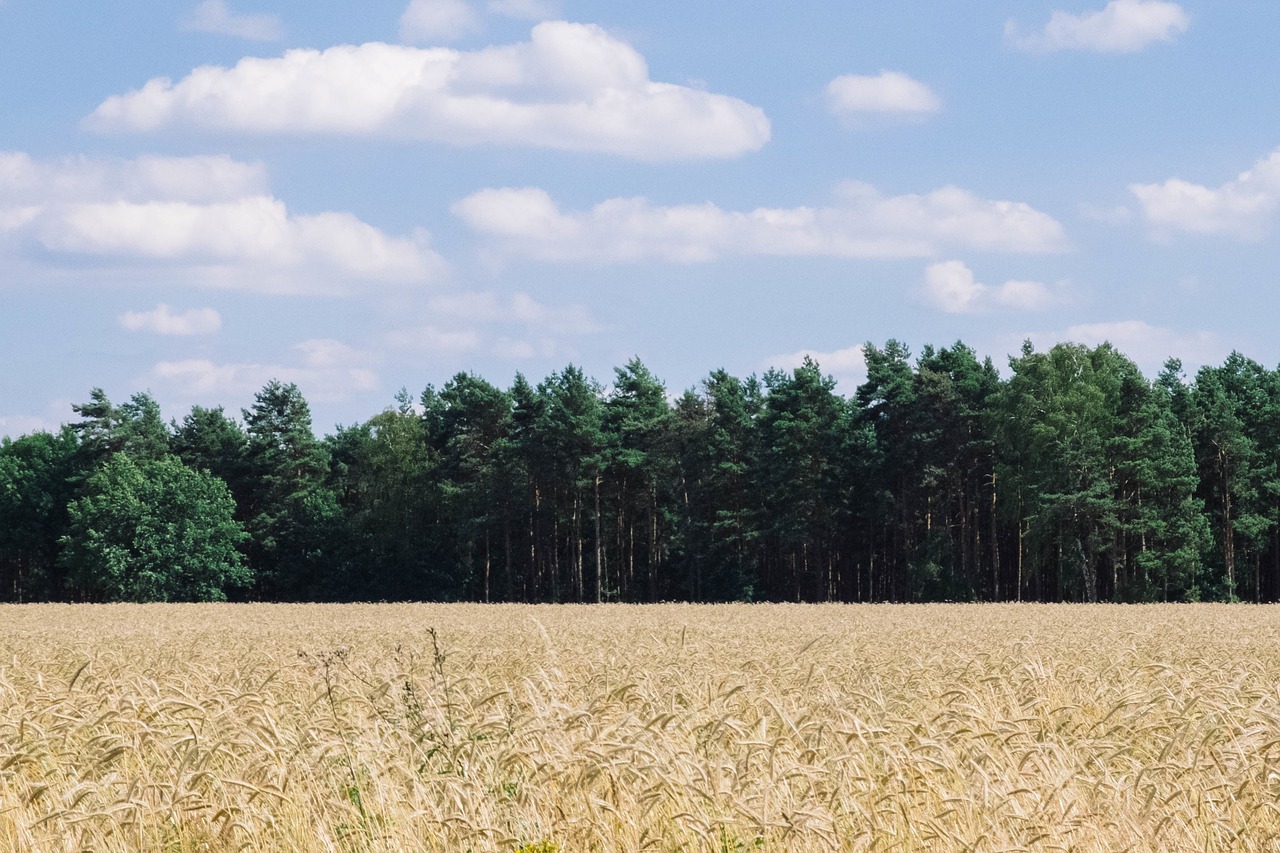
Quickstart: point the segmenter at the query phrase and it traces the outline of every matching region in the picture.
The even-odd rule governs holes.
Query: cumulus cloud
[[[1065,50],[1077,50],[1107,53],[1135,53],[1156,42],[1169,42],[1189,28],[1189,17],[1179,4],[1162,0],[1111,0],[1104,9],[1080,14],[1056,11],[1042,30],[1023,35],[1019,25],[1012,19],[1005,24],[1005,37],[1017,47],[1030,52],[1051,52]]]
[[[283,37],[283,27],[278,15],[270,14],[242,14],[233,12],[224,0],[203,0],[193,11],[184,23],[184,29],[230,35],[248,40],[263,41],[277,41]]]
[[[703,262],[730,256],[769,256],[871,258],[929,257],[949,247],[1008,252],[1051,252],[1065,250],[1067,241],[1061,225],[1055,219],[1020,202],[986,200],[959,188],[947,187],[922,195],[885,196],[869,185],[852,183],[839,187],[836,203],[829,207],[763,208],[742,212],[724,210],[711,203],[674,206],[655,205],[643,198],[618,198],[605,201],[587,211],[565,212],[540,188],[486,189],[458,201],[451,210],[475,231],[495,239],[504,251],[541,260],[567,262],[621,263],[654,260],[681,263]]]
[[[862,344],[843,349],[825,352],[807,349],[792,353],[775,355],[765,360],[762,365],[765,369],[776,368],[791,370],[802,365],[805,359],[809,358],[816,362],[823,372],[832,376],[836,380],[838,392],[850,397],[856,391],[857,387],[866,381],[866,364]]]
[[[412,0],[399,20],[399,31],[401,40],[410,43],[424,43],[442,40],[454,40],[481,28],[481,20],[470,5],[462,0]]]
[[[428,247],[425,232],[409,237],[391,237],[347,212],[295,214],[267,191],[264,169],[219,157],[170,158],[146,157],[131,161],[74,158],[39,163],[23,153],[0,153],[0,232],[22,246],[70,259],[96,258],[112,264],[164,265],[183,269],[183,280],[209,285],[259,291],[322,293],[350,292],[370,282],[422,282],[439,276],[444,261]]]
[[[1137,198],[1154,235],[1163,238],[1176,231],[1205,235],[1222,234],[1245,238],[1261,237],[1265,225],[1280,203],[1280,148],[1246,171],[1215,189],[1173,177],[1159,184],[1132,184],[1129,189]]]
[[[837,77],[828,84],[825,91],[828,108],[835,115],[847,121],[869,114],[912,116],[921,116],[936,112],[941,108],[941,101],[928,86],[900,72],[883,71],[877,76],[845,75]]]
[[[377,43],[289,51],[279,58],[245,58],[233,67],[199,67],[179,82],[157,77],[133,92],[108,98],[86,120],[97,130],[146,132],[172,127],[264,134],[343,134],[429,140],[457,145],[528,145],[568,151],[597,151],[650,161],[731,157],[761,148],[770,137],[770,125],[762,110],[736,98],[649,79],[644,57],[597,26],[554,21],[535,25],[529,42],[465,52],[440,47],[427,49]]]
[[[292,349],[296,356],[288,363],[256,363],[244,362],[218,363],[208,359],[192,359],[159,362],[144,375],[136,380],[136,384],[157,389],[179,400],[218,403],[234,397],[248,397],[273,379],[297,384],[307,399],[319,402],[342,402],[378,387],[378,377],[373,368],[374,357],[339,341],[328,339],[312,339],[295,345]]]
[[[1059,300],[1048,286],[1038,281],[1012,280],[994,286],[977,282],[972,271],[961,261],[953,260],[930,265],[926,268],[923,295],[926,301],[934,307],[946,313],[966,314],[983,313],[1000,309],[1018,311],[1044,311]]]
[[[148,311],[130,311],[120,316],[119,321],[122,327],[130,331],[144,331],[166,336],[184,336],[207,335],[215,333],[221,328],[222,321],[219,312],[212,308],[192,309],[176,313],[169,305],[161,303],[155,309]]]

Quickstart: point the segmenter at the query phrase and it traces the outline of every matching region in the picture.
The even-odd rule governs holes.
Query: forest
[[[695,388],[675,395],[636,358],[602,384],[571,365],[534,384],[518,373],[508,390],[465,372],[414,397],[406,391],[366,421],[317,437],[306,400],[295,385],[272,380],[238,416],[201,406],[168,423],[148,392],[117,404],[96,388],[65,428],[0,441],[0,601],[512,601],[516,602],[815,601],[1272,601],[1280,597],[1280,374],[1236,353],[1188,378],[1175,358],[1151,381],[1115,347],[1062,343],[1040,353],[1027,342],[1002,373],[963,343],[913,353],[895,340],[865,347],[866,381],[847,399],[815,362],[741,379],[717,369]]]

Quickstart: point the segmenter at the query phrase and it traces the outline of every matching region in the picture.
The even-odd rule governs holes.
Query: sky
[[[146,390],[178,421],[196,404],[238,413],[270,378],[299,384],[321,433],[371,418],[405,388],[415,395],[466,370],[506,388],[518,371],[535,382],[572,362],[607,385],[615,368],[638,356],[677,395],[720,367],[741,376],[814,358],[851,395],[863,375],[862,345],[900,339],[913,350],[963,341],[1004,368],[1023,343],[1112,342],[1152,377],[1172,355],[1191,373],[1237,350],[1271,367],[1280,362],[1280,250],[1280,63],[1273,60],[1280,8],[1273,0],[982,0],[839,0],[583,3],[572,0],[281,0],[94,0],[0,0],[0,358],[0,436],[58,427],[99,386],[117,403]]]

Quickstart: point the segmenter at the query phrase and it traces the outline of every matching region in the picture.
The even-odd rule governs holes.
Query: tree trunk
[[[594,480],[594,505],[595,515],[594,519],[595,547],[595,600],[597,604],[602,602],[603,570],[603,552],[601,536],[601,502],[600,495],[601,477],[598,473]]]
[[[1000,596],[999,582],[1000,578],[1000,544],[998,536],[997,515],[997,495],[996,474],[993,469],[991,476],[990,531],[990,542],[989,547],[991,554],[991,562],[993,601],[1000,601]]]
[[[575,601],[582,602],[584,598],[583,545],[581,523],[581,491],[575,487],[572,522],[572,534],[571,559],[573,575],[573,592]]]
[[[553,600],[557,603],[561,603],[560,584],[560,553],[558,508],[553,504],[552,546],[551,551],[552,556],[551,577]]]
[[[509,602],[514,600],[513,555],[512,545],[511,522],[509,517],[504,520],[504,557],[506,569],[506,600]]]
[[[485,552],[483,576],[483,599],[484,603],[490,603],[491,597],[490,593],[491,567],[490,534],[486,526],[485,539]]]
[[[1223,510],[1223,520],[1222,524],[1224,557],[1224,568],[1227,577],[1228,593],[1228,599],[1232,601],[1235,597],[1235,546],[1231,520],[1231,501],[1230,482],[1228,470],[1228,458],[1225,452],[1219,447],[1218,457],[1220,469],[1222,473],[1221,486]]]
[[[1098,603],[1098,582],[1096,562],[1096,557],[1092,545],[1087,548],[1078,536],[1076,540],[1077,547],[1082,563],[1086,600],[1092,604]]]
[[[658,558],[657,549],[657,539],[656,484],[650,483],[650,499],[649,514],[650,518],[649,533],[649,545],[647,559],[647,573],[648,599],[651,603],[657,599],[656,562]]]

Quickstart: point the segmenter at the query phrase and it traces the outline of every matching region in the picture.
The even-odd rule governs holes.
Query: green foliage
[[[441,582],[436,576],[439,490],[436,485],[437,453],[427,444],[425,424],[406,400],[401,406],[380,413],[364,424],[340,430],[327,443],[332,459],[334,491],[346,521],[348,560],[353,567],[349,598],[387,600],[432,599]]]
[[[242,513],[250,537],[248,551],[260,596],[290,600],[338,599],[354,583],[345,557],[351,552],[346,541],[347,525],[336,495],[328,484],[330,457],[326,448],[313,434],[309,405],[296,385],[272,380],[256,396],[252,407],[242,412],[248,439],[246,459],[251,484]]]
[[[473,374],[458,373],[432,399],[424,415],[433,449],[442,461],[439,470],[440,518],[452,535],[437,553],[442,557],[433,597],[452,598],[468,596],[487,601],[493,598],[494,527],[509,515],[509,497],[514,487],[509,468],[512,403],[511,396]]]
[[[65,594],[64,579],[57,563],[58,541],[67,524],[67,505],[74,493],[75,483],[81,479],[79,447],[75,432],[68,427],[56,434],[39,432],[12,440],[0,439],[0,600],[17,601],[60,599]]]
[[[243,495],[247,489],[248,463],[248,438],[243,429],[236,421],[226,415],[221,406],[211,409],[195,406],[180,424],[175,424],[171,443],[173,452],[192,469],[208,471],[228,484],[234,495]]]
[[[560,845],[548,839],[541,839],[537,841],[521,844],[517,849],[518,853],[558,853],[562,849]]]
[[[1199,481],[1198,495],[1209,514],[1214,544],[1203,585],[1221,599],[1234,600],[1246,594],[1260,600],[1265,586],[1272,597],[1277,593],[1275,572],[1268,581],[1263,579],[1260,565],[1263,551],[1276,551],[1275,536],[1280,508],[1280,377],[1234,351],[1221,367],[1202,367],[1190,395],[1188,417],[1198,465]]]
[[[129,452],[135,459],[157,460],[169,451],[169,436],[156,401],[147,393],[135,393],[127,403],[114,406],[101,388],[93,388],[88,402],[71,406],[73,411],[81,416],[81,420],[70,427],[79,435],[81,452],[86,460],[85,469],[91,469],[98,462],[117,452]]]
[[[90,600],[125,601],[224,601],[227,588],[246,585],[251,580],[236,546],[244,539],[243,530],[233,517],[234,503],[224,483],[205,473],[193,471],[172,455],[153,461],[136,462],[126,453],[116,453],[86,480],[84,493],[69,504],[67,533],[61,538],[61,562],[72,584]]]
[[[1280,374],[1237,354],[1187,380],[1175,359],[1151,382],[1115,347],[1060,344],[1040,353],[1028,342],[1011,361],[1007,380],[962,342],[913,354],[901,341],[865,345],[866,379],[848,399],[814,361],[742,380],[720,369],[676,397],[638,358],[617,369],[607,388],[571,364],[535,385],[519,374],[506,391],[471,373],[458,373],[439,389],[428,386],[417,401],[402,390],[391,408],[318,440],[308,405],[297,385],[270,381],[237,420],[201,406],[166,428],[154,398],[142,393],[117,406],[98,388],[73,409],[80,419],[57,435],[39,434],[0,443],[0,600],[71,597],[216,597],[217,592],[269,600],[653,601],[676,597],[694,600],[1022,600],[1116,601],[1280,599]],[[163,569],[154,557],[177,533],[146,517],[187,511],[136,497],[157,475],[176,476],[174,464],[228,491],[248,537],[220,536],[241,554],[219,570]]]
[[[830,559],[839,513],[841,487],[844,480],[840,466],[843,438],[848,429],[847,404],[834,393],[835,380],[822,374],[817,364],[806,356],[802,365],[789,373],[771,371],[763,377],[767,391],[758,421],[759,449],[756,479],[765,511],[759,518],[759,532],[769,541],[774,558],[765,560],[763,586],[770,597],[798,600],[823,600],[830,597],[832,564]]]

